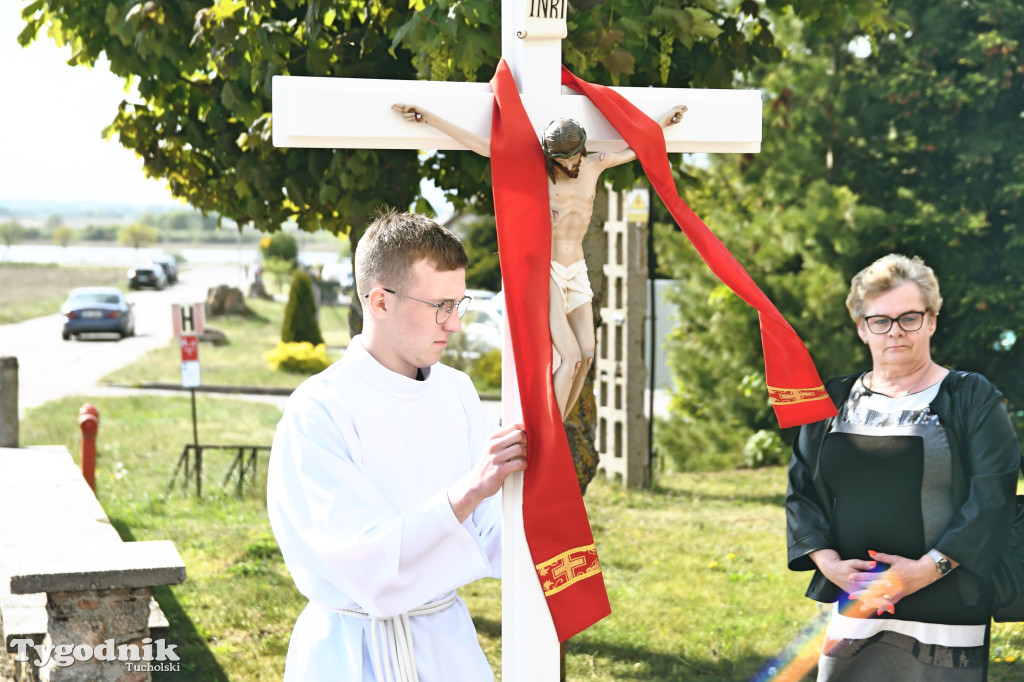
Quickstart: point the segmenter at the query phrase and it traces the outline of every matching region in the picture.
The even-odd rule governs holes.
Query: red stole
[[[490,146],[492,181],[506,309],[529,447],[529,464],[524,477],[523,512],[526,537],[560,642],[564,641],[611,613],[603,577],[552,385],[552,349],[548,327],[551,227],[545,162],[537,134],[526,113],[508,65],[502,60],[491,83],[495,95]],[[760,314],[769,395],[782,427],[818,421],[836,413],[807,351],[793,329],[725,247],[679,197],[672,178],[661,127],[612,90],[581,81],[563,68],[563,83],[587,95],[634,150],[659,195],[711,270]]]
[[[560,414],[554,398],[552,379],[552,349],[549,330],[549,278],[551,255],[551,224],[545,163],[538,137],[524,109],[508,65],[502,60],[491,83],[495,96],[490,147],[492,180],[506,312],[512,343],[527,436],[529,464],[524,476],[523,513],[526,536],[559,640],[564,641],[608,615],[610,607],[592,535]]]
[[[675,220],[712,272],[743,300],[758,311],[766,369],[766,380],[769,396],[779,422],[783,428],[819,421],[837,414],[806,348],[798,335],[722,243],[678,195],[668,161],[663,131],[660,126],[612,89],[582,81],[562,66],[562,83],[588,97],[635,152],[649,180]]]

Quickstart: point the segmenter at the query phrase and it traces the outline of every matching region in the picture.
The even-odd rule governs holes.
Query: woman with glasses
[[[826,386],[840,413],[836,417],[802,427],[793,449],[786,502],[789,569],[815,571],[806,596],[834,605],[818,669],[818,680],[980,681],[986,679],[991,599],[987,578],[1007,536],[1014,511],[1014,495],[1021,462],[1019,445],[1000,392],[983,376],[945,368],[932,359],[930,342],[936,330],[942,301],[934,272],[918,258],[887,254],[854,276],[846,304],[861,340],[870,348],[871,370],[832,379]]]

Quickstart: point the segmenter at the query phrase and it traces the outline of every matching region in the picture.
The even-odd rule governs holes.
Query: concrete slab
[[[29,594],[39,592],[75,591],[95,589],[135,588],[182,583],[185,578],[185,566],[173,543],[169,539],[98,546],[70,553],[63,547],[41,548],[6,565],[10,578],[10,593],[15,594]]]

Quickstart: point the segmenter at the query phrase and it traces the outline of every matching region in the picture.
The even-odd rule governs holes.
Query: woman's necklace
[[[912,388],[906,391],[903,397],[913,394],[923,384],[926,377],[931,373],[931,369],[934,363],[931,360],[922,376]],[[862,382],[868,390],[874,393],[878,393],[873,388],[873,370],[865,376]],[[871,383],[868,383],[869,376],[872,380]],[[899,397],[897,396],[888,396],[891,397]]]

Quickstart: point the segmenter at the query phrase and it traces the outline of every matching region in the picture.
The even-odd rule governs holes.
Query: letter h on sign
[[[179,337],[186,335],[198,335],[203,333],[205,324],[204,304],[200,303],[193,303],[191,304],[172,304],[172,321],[174,336]]]
[[[201,383],[198,353],[198,335],[203,333],[205,324],[204,315],[204,307],[202,303],[192,304],[172,304],[172,323],[175,336],[178,337],[181,353],[182,387],[193,388],[198,387]]]

